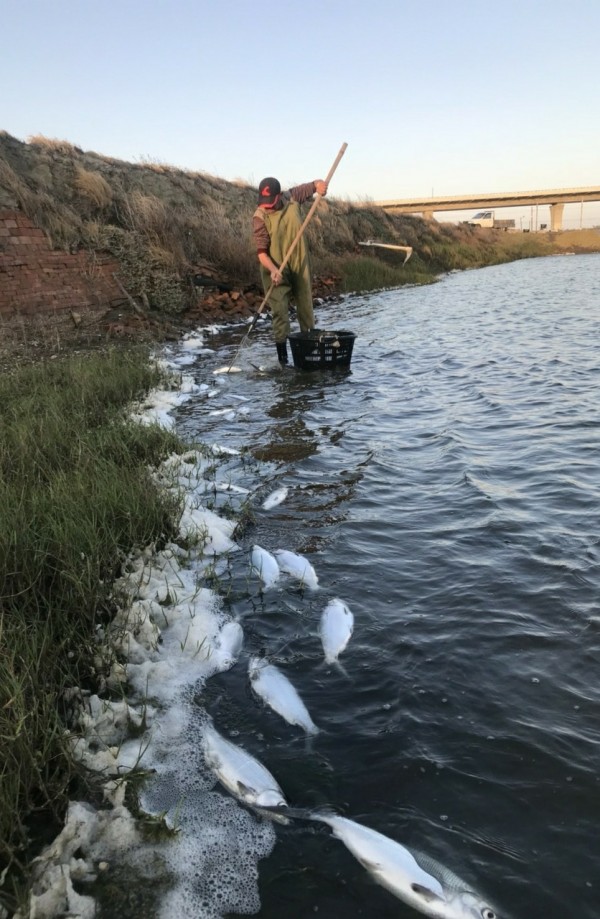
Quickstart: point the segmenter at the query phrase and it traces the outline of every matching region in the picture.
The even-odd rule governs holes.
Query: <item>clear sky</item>
[[[366,0],[306,0],[302,2],[229,0],[0,0],[0,128],[23,141],[35,133],[70,141],[81,148],[128,161],[149,160],[257,184],[264,175],[277,175],[284,186],[326,175],[343,141],[349,145],[332,184],[331,195],[355,200],[600,185],[600,47],[600,0]],[[584,205],[584,225],[600,221],[600,205]],[[580,206],[565,210],[566,224],[580,225]],[[529,208],[500,216],[530,215]]]

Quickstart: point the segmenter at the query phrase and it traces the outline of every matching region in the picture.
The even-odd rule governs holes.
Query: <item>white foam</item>
[[[276,840],[273,826],[241,808],[234,799],[215,789],[216,779],[203,762],[201,739],[203,712],[194,699],[208,678],[235,665],[243,645],[242,626],[224,613],[219,596],[197,580],[206,564],[219,570],[238,547],[232,538],[236,522],[223,518],[202,503],[209,490],[215,494],[216,457],[236,457],[240,452],[214,444],[211,457],[192,450],[164,461],[154,474],[158,483],[179,498],[181,509],[178,540],[158,552],[153,545],[130,555],[113,590],[121,605],[110,625],[97,631],[100,644],[95,660],[107,687],[119,688],[118,700],[83,694],[78,717],[69,738],[76,759],[104,778],[104,796],[110,807],[101,810],[76,802],[71,803],[62,833],[37,859],[29,913],[50,918],[67,914],[84,919],[96,915],[97,905],[93,899],[75,891],[73,881],[102,881],[102,864],[110,877],[111,865],[127,871],[133,877],[154,881],[157,872],[165,874],[164,899],[156,906],[161,917],[220,919],[227,913],[249,914],[259,911],[258,861],[270,853]],[[149,815],[164,815],[166,825],[178,830],[157,842],[149,842],[124,804],[127,772],[142,769],[148,773],[139,804]],[[180,391],[155,390],[133,414],[141,422],[172,427],[171,411],[199,389],[191,378],[182,377]],[[202,337],[190,336],[183,345],[192,359],[201,349]],[[186,361],[179,356],[170,360],[169,367]],[[248,490],[230,484],[231,491],[246,494]]]

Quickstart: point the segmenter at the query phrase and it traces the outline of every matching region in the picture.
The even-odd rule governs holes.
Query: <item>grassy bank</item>
[[[147,468],[180,446],[174,435],[128,421],[126,411],[131,403],[160,382],[160,372],[150,364],[147,351],[112,351],[28,367],[0,377],[0,624],[0,877],[7,864],[17,888],[10,890],[8,879],[0,889],[0,899],[11,909],[28,860],[43,837],[43,827],[54,830],[53,821],[62,819],[69,789],[76,777],[63,740],[63,691],[70,686],[95,686],[92,664],[95,626],[110,613],[110,588],[124,556],[133,547],[169,536],[175,507],[154,487]]]
[[[0,130],[0,207],[17,207],[44,229],[54,248],[110,253],[119,260],[124,287],[144,306],[171,316],[184,314],[188,308],[198,307],[199,294],[192,281],[196,274],[206,274],[240,289],[259,284],[258,264],[251,232],[252,215],[256,205],[257,189],[242,180],[231,182],[205,173],[189,172],[163,163],[127,163],[82,150],[65,141],[36,136],[23,143]],[[507,233],[421,219],[415,215],[392,214],[367,202],[353,203],[335,198],[335,181],[330,194],[320,203],[307,229],[315,276],[339,278],[343,292],[430,282],[441,273],[560,251],[559,234]],[[403,254],[365,250],[359,243],[371,240],[413,247],[413,258],[403,267]],[[591,251],[600,249],[600,234],[584,243]],[[311,175],[296,176],[298,183],[310,179]]]

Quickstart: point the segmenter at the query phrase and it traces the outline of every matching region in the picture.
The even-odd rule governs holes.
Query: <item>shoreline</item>
[[[14,913],[14,919],[51,919],[67,913],[75,919],[91,919],[98,906],[93,896],[76,891],[104,884],[128,862],[132,874],[139,870],[144,876],[146,862],[161,863],[173,887],[161,915],[173,915],[174,904],[191,896],[186,884],[187,857],[182,855],[189,847],[177,801],[167,813],[152,805],[152,784],[133,794],[138,802],[132,811],[128,787],[140,773],[164,769],[176,736],[185,731],[189,695],[213,675],[233,667],[241,648],[230,617],[221,610],[219,594],[201,584],[207,571],[218,574],[239,549],[233,538],[237,522],[205,507],[205,495],[220,490],[239,512],[248,490],[234,486],[225,472],[222,482],[205,478],[210,469],[236,460],[238,452],[215,444],[200,451],[191,447],[182,455],[172,454],[153,473],[158,486],[180,497],[182,508],[176,540],[158,551],[152,545],[131,553],[113,590],[121,599],[116,616],[97,634],[96,663],[103,687],[95,693],[73,688],[68,701],[75,713],[67,735],[74,759],[95,777],[91,782],[104,803],[100,806],[90,804],[90,796],[70,802],[62,831],[33,860],[28,911]],[[139,406],[132,406],[132,416],[139,423],[171,427],[170,411],[202,391],[185,372],[186,358],[206,345],[203,333],[183,338],[180,359],[164,369],[180,375],[177,389],[151,391]],[[231,824],[257,859],[269,854],[276,839],[271,826],[234,809],[226,795],[224,812],[214,816]],[[153,825],[154,842],[145,839],[144,826]],[[204,780],[209,793],[215,783],[214,777]],[[256,904],[259,891],[245,894]],[[251,871],[245,884],[252,885]]]

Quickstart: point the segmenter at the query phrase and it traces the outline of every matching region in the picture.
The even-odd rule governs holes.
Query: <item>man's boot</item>
[[[282,342],[276,343],[277,353],[279,363],[282,367],[288,365],[287,339]]]

